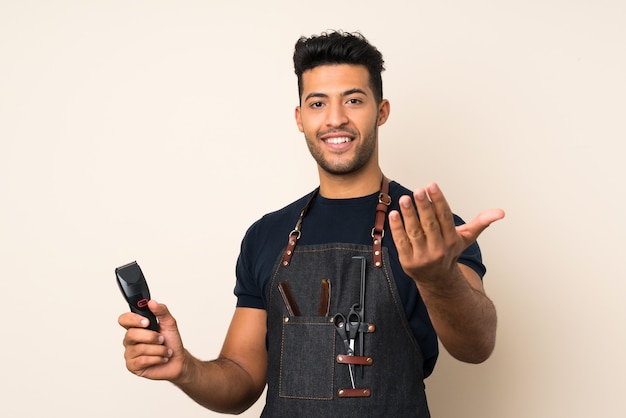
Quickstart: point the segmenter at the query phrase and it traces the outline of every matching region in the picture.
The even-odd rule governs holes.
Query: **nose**
[[[329,127],[336,128],[344,126],[348,123],[348,118],[343,107],[340,103],[335,103],[328,106],[328,109],[326,117],[326,125]]]

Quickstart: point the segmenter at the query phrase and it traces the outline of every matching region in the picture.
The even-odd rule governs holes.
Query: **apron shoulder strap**
[[[281,265],[284,267],[289,266],[291,258],[295,249],[296,244],[301,235],[301,231],[300,229],[304,218],[314,199],[319,192],[319,187],[312,192],[310,197],[305,206],[302,210],[300,214],[299,218],[293,230],[289,234],[288,244],[286,248],[282,258]]]
[[[375,224],[371,234],[373,239],[373,255],[374,265],[377,269],[382,267],[382,240],[384,236],[384,228],[387,210],[391,203],[391,198],[389,194],[389,185],[390,181],[383,175],[381,187],[376,208],[376,213]]]

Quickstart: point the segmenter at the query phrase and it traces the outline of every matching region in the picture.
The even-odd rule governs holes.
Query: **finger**
[[[140,344],[136,345],[130,346],[125,350],[124,356],[127,361],[130,361],[137,358],[142,357],[162,357],[169,358],[171,355],[171,349],[163,345],[153,344]]]
[[[156,317],[158,321],[160,328],[161,332],[165,332],[169,331],[178,332],[177,323],[175,319],[171,314],[169,310],[165,304],[161,304],[154,300],[150,300],[148,303],[148,307]]]
[[[433,211],[436,218],[438,228],[444,240],[457,240],[454,218],[452,211],[442,191],[436,183],[432,183],[427,186],[428,194],[431,202]]]
[[[439,248],[442,241],[442,235],[438,219],[433,206],[427,195],[426,189],[421,188],[414,191],[414,197],[420,224],[424,237],[429,249]]]
[[[149,325],[149,321],[145,317],[135,313],[131,312],[126,312],[118,317],[118,322],[119,324],[126,329],[135,328],[145,328]]]
[[[494,222],[504,218],[505,214],[504,210],[497,208],[499,209],[490,209],[482,212],[478,215],[470,222],[456,228],[457,232],[463,239],[466,245],[469,245],[475,241],[482,232]]]
[[[418,212],[411,198],[405,195],[400,197],[399,204],[404,222],[404,228],[408,237],[413,245],[422,245],[425,235],[421,221],[421,220],[418,216]],[[419,194],[425,198],[426,198],[426,192],[422,189],[420,189],[414,193]]]
[[[162,345],[164,342],[164,337],[158,333],[154,331],[140,328],[130,328],[126,333],[123,340],[123,343],[126,347],[134,345],[145,344]]]
[[[389,227],[391,231],[393,240],[401,260],[408,257],[412,254],[412,247],[411,242],[405,230],[400,213],[396,210],[392,210],[389,214]]]
[[[130,358],[130,354],[125,355],[125,361],[127,369],[133,373],[140,376],[144,374],[151,367],[161,365],[170,361],[170,357],[166,352],[166,355],[139,355],[131,357]]]

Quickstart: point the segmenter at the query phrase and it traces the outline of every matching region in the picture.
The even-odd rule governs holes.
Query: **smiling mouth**
[[[354,139],[350,137],[332,137],[328,138],[324,138],[323,141],[328,144],[334,144],[334,145],[346,143],[350,142]]]

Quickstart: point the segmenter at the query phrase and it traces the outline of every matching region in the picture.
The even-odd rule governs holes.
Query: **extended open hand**
[[[470,222],[456,227],[454,223],[453,214],[442,192],[434,182],[426,187],[415,190],[414,195],[416,210],[409,196],[401,196],[399,203],[402,216],[396,211],[391,211],[389,215],[390,227],[398,251],[400,263],[407,274],[417,282],[429,282],[444,277],[448,277],[456,268],[456,262],[460,254],[492,223],[504,217],[504,211],[500,209],[492,209],[482,212]]]

